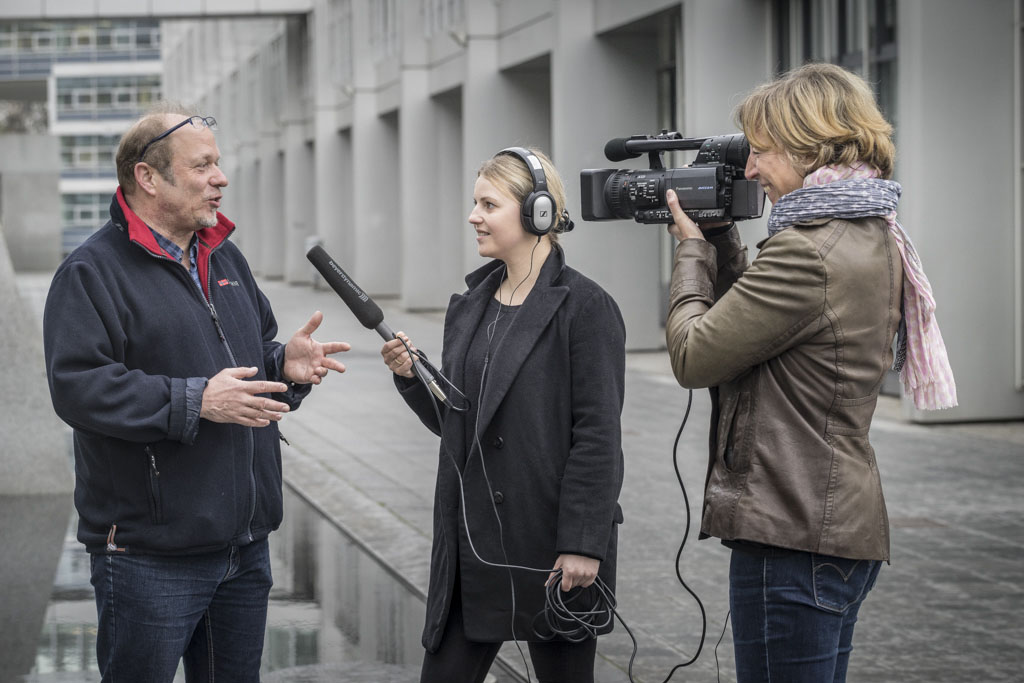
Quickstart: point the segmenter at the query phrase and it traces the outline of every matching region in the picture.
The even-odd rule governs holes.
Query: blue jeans
[[[845,682],[854,628],[861,603],[874,584],[881,565],[879,561],[853,560],[804,552],[767,549],[764,556],[733,549],[730,567],[730,605],[733,622],[734,649],[738,683],[764,682],[807,683]]]
[[[207,555],[167,556],[112,554],[91,555],[91,582],[95,590],[98,614],[97,657],[103,682],[171,682],[182,658],[187,682],[258,681],[264,638],[269,591],[272,585],[268,540],[244,546],[233,546]]]

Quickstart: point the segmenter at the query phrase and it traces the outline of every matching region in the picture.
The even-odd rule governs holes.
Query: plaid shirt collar
[[[197,236],[194,232],[190,241],[189,252],[189,272],[193,281],[202,292],[203,288],[199,276],[197,264],[198,250],[198,240]],[[174,260],[181,263],[184,253],[184,251],[173,242],[156,231],[150,228],[159,246]]]

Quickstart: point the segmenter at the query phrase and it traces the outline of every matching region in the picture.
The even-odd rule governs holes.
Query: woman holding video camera
[[[758,256],[749,264],[735,225],[705,226],[703,232],[683,213],[674,194],[667,197],[675,222],[668,230],[678,238],[666,332],[674,373],[684,388],[711,387],[712,404],[711,448],[702,519],[702,537],[715,536],[731,549],[730,604],[738,681],[844,682],[858,610],[889,554],[888,522],[877,465],[867,434],[880,389],[895,354],[904,384],[920,409],[956,406],[955,387],[937,325],[930,286],[908,236],[894,218],[901,187],[890,180],[895,156],[890,127],[879,111],[870,88],[861,78],[831,64],[808,64],[756,89],[738,106],[736,118],[751,146],[745,177],[759,180],[773,206]]]
[[[450,383],[451,407],[437,404],[428,390],[415,379],[406,336],[387,342],[380,351],[403,398],[428,428],[442,437],[435,495],[433,543],[423,644],[426,649],[421,675],[423,683],[477,683],[483,681],[504,640],[528,640],[533,667],[540,682],[592,683],[597,635],[611,631],[611,614],[580,616],[594,628],[582,629],[570,621],[547,620],[554,613],[545,607],[546,595],[578,612],[595,603],[599,584],[614,590],[617,525],[623,520],[617,501],[623,474],[620,421],[624,387],[624,325],[616,303],[601,287],[567,265],[557,234],[571,229],[563,183],[548,157],[537,151],[516,147],[503,150],[482,165],[475,182],[469,222],[474,231],[479,255],[491,260],[467,276],[468,291],[451,298],[445,320],[442,367]]]

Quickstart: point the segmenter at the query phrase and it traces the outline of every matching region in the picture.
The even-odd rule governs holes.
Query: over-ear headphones
[[[510,147],[500,151],[497,155],[508,154],[516,157],[523,161],[531,175],[533,182],[533,189],[523,201],[521,209],[521,221],[524,228],[528,233],[542,236],[550,232],[553,227],[558,223],[558,217],[555,213],[555,200],[547,190],[547,180],[540,159],[527,149],[520,147]]]

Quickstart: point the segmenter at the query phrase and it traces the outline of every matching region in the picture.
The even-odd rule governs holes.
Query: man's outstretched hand
[[[339,361],[329,357],[334,354],[350,350],[350,345],[345,342],[318,342],[311,337],[323,320],[323,314],[317,310],[307,323],[295,333],[286,345],[282,373],[285,379],[291,382],[305,384],[320,384],[330,369],[343,373],[346,367]]]

